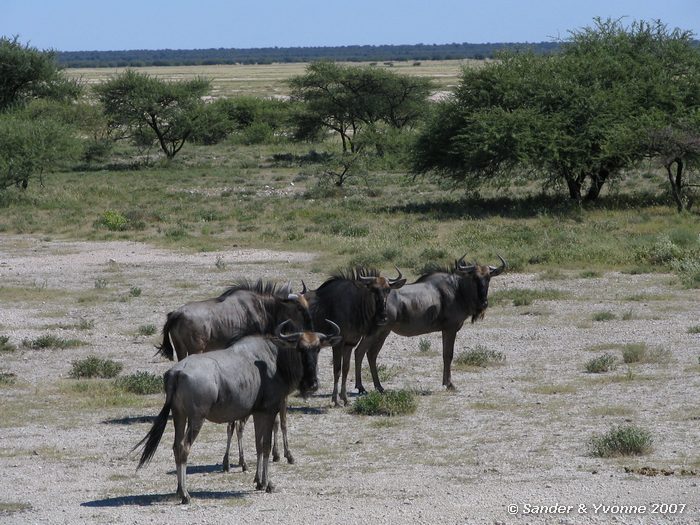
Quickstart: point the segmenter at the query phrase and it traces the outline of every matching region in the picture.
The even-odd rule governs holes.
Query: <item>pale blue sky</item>
[[[262,0],[252,1],[230,0],[121,0],[117,1],[83,0],[0,0],[0,36],[19,36],[21,41],[41,49],[74,50],[170,49],[361,45],[434,43],[535,42],[566,38],[569,30],[591,25],[594,17],[611,18],[627,17],[626,21],[660,19],[669,26],[693,31],[698,38],[700,31],[700,0],[375,0]]]

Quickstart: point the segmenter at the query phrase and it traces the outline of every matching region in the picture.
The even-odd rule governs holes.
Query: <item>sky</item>
[[[648,21],[660,19],[670,27],[690,30],[700,39],[700,0],[344,0],[196,0],[124,0],[112,1],[88,0],[0,0],[0,36],[18,36],[21,42],[37,48],[64,51],[145,49],[185,49],[314,46],[429,44],[507,42],[541,42],[567,38],[569,31],[592,25],[594,17]]]

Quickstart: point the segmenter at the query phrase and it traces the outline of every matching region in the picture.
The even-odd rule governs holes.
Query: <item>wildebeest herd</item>
[[[298,389],[303,396],[318,390],[317,367],[320,348],[333,347],[334,388],[331,400],[335,406],[348,402],[346,384],[353,347],[355,351],[356,389],[364,394],[361,376],[362,359],[367,355],[375,388],[383,393],[377,370],[377,357],[390,331],[403,336],[413,336],[442,331],[443,363],[443,386],[452,390],[451,369],[456,334],[469,317],[473,322],[483,317],[488,304],[489,280],[506,270],[506,261],[499,256],[500,266],[467,264],[462,256],[450,267],[432,269],[407,286],[400,270],[396,279],[385,278],[375,269],[358,267],[334,275],[313,291],[303,284],[301,293],[293,293],[290,285],[243,281],[228,289],[217,298],[188,303],[167,314],[160,353],[173,360],[176,354],[179,362],[164,374],[166,401],[147,435],[133,449],[143,446],[139,468],[151,460],[161,439],[171,412],[175,430],[174,451],[178,484],[177,493],[183,503],[191,501],[186,482],[186,469],[189,452],[205,420],[228,424],[228,439],[223,464],[228,471],[230,445],[233,432],[237,429],[240,465],[245,468],[240,436],[247,419],[253,415],[257,461],[255,480],[257,490],[272,491],[268,470],[270,452],[277,459],[276,419],[278,414],[283,437],[285,458],[292,464],[286,433],[287,396]]]

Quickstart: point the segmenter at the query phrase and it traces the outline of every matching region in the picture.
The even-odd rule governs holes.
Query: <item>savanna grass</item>
[[[566,292],[554,289],[521,289],[513,289],[500,291],[490,294],[489,299],[491,304],[504,304],[510,301],[513,306],[525,306],[530,305],[537,300],[549,301],[554,300],[559,300],[567,297]]]
[[[139,371],[126,376],[120,377],[115,380],[115,386],[128,392],[140,395],[156,394],[162,392],[164,387],[163,380],[163,376],[143,371]]]
[[[598,322],[604,322],[614,320],[618,318],[613,312],[607,311],[601,311],[593,314],[592,316],[592,320]]]
[[[138,335],[145,336],[150,336],[156,333],[157,329],[155,325],[153,324],[148,324],[139,326],[137,331]]]
[[[112,360],[99,358],[93,355],[84,359],[78,360],[73,362],[69,377],[74,378],[111,378],[115,377],[121,372],[123,365]]]
[[[591,373],[602,373],[607,372],[612,370],[616,367],[617,361],[617,357],[608,353],[602,355],[592,359],[586,362],[585,367],[586,372]]]
[[[501,352],[489,349],[482,345],[477,345],[476,347],[462,352],[454,359],[454,366],[457,368],[484,368],[490,366],[502,364],[506,360],[506,356]]]
[[[48,348],[61,349],[78,347],[86,344],[85,342],[77,339],[67,339],[59,337],[53,334],[46,334],[34,339],[24,339],[22,342],[22,346],[33,349],[44,349]]]
[[[611,428],[608,432],[601,435],[596,435],[591,438],[589,442],[590,451],[593,456],[607,458],[622,456],[627,456],[644,455],[650,453],[652,449],[653,439],[650,432],[637,426],[631,425],[622,425]]]
[[[10,340],[9,336],[2,335],[4,336],[0,336],[0,353],[7,353],[16,351],[16,347]]]
[[[364,415],[395,416],[412,414],[416,411],[417,407],[416,397],[414,391],[404,390],[381,392],[374,391],[357,399],[351,408],[351,412],[355,414]]]

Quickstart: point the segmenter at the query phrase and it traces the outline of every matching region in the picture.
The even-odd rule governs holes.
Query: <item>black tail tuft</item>
[[[180,312],[171,312],[167,314],[167,318],[162,330],[163,342],[160,346],[155,346],[160,354],[172,361],[174,360],[174,350],[169,335],[174,324],[180,319]]]
[[[137,444],[133,447],[132,452],[138,448],[144,446],[138,466],[137,470],[150,462],[159,444],[165,429],[171,409],[172,400],[177,381],[177,378],[172,376],[170,372],[166,372],[164,379],[166,392],[166,400],[164,405],[146,436]]]

